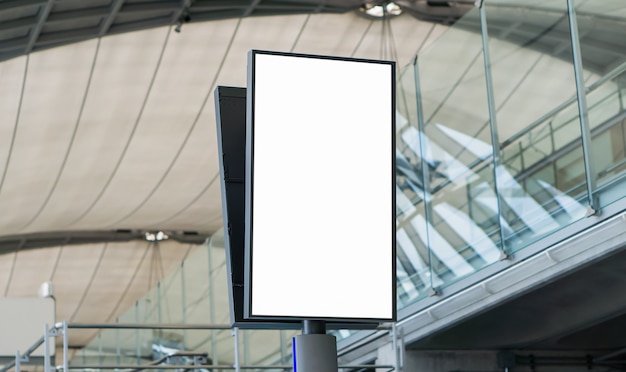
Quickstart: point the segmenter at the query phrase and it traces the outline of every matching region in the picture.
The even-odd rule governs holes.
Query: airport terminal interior
[[[340,329],[328,331],[336,337],[340,371],[471,372],[626,371],[626,1],[620,0],[82,0],[0,0],[0,371],[109,370],[292,371],[292,338],[299,329],[239,329],[230,325],[230,318],[214,94],[217,86],[246,87],[247,53],[251,49],[396,61],[396,260],[397,322],[380,324],[376,329]],[[347,169],[360,161],[347,142],[343,164]],[[369,180],[367,176],[341,180],[356,188]],[[324,230],[309,238],[327,244]],[[305,213],[294,200],[294,219]],[[285,133],[284,141],[307,141]],[[290,296],[277,287],[276,296]],[[362,102],[364,110],[377,102]]]

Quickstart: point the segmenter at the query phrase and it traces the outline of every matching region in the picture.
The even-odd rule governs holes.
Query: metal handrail
[[[215,365],[211,364],[166,365],[158,364],[170,357],[182,356],[177,354],[169,355],[149,364],[141,365],[79,365],[69,366],[67,356],[66,349],[68,342],[67,329],[169,329],[220,330],[233,330],[235,348],[239,344],[237,336],[238,328],[222,324],[148,324],[116,323],[112,324],[100,323],[78,323],[70,324],[66,322],[58,322],[50,329],[45,325],[46,334],[35,342],[23,355],[16,351],[16,359],[1,368],[0,372],[5,372],[12,368],[17,367],[16,371],[19,372],[18,358],[26,358],[42,345],[47,343],[47,337],[56,337],[62,329],[64,350],[63,357],[63,365],[51,368],[65,372],[74,369],[109,369],[135,371],[162,369],[181,369],[185,370],[194,369],[227,370],[233,370],[237,371],[254,369],[259,370],[279,369],[292,370],[294,366],[288,365],[240,365],[236,359],[234,364]],[[356,365],[339,365],[338,369],[354,369],[359,368],[384,369],[388,372],[397,370],[397,366],[389,365],[360,364]],[[377,327],[377,331],[387,331],[396,335],[396,327],[386,324],[382,324]],[[44,362],[48,368],[49,356],[46,352]]]
[[[230,330],[234,328],[229,325],[223,324],[168,324],[146,323],[139,324],[129,323],[73,323],[66,326],[72,329],[159,329],[161,330],[166,329],[191,330],[189,329],[198,330]],[[62,323],[57,323],[55,327],[60,328]]]
[[[159,369],[181,369],[185,370],[196,369],[232,370],[238,369],[233,365],[151,365],[151,364],[137,366],[135,365],[85,365],[69,366],[69,369],[111,369],[134,370],[139,370],[146,369],[150,370]],[[380,369],[385,369],[389,371],[394,371],[395,367],[391,365],[358,364],[359,365],[339,365],[338,369],[355,369],[359,368]],[[281,369],[288,370],[293,370],[293,365],[269,365],[264,366],[246,365],[242,365],[237,368],[244,370],[252,369],[259,370]]]
[[[6,365],[1,369],[0,368],[0,372],[4,372],[16,366],[17,362],[17,358],[27,358],[38,348],[43,344],[44,344],[45,338],[47,336],[43,336],[38,340],[26,351],[22,354],[20,354],[18,350],[17,352],[16,359],[12,361]]]
[[[577,96],[575,95],[550,111],[520,131],[510,137],[501,143],[499,147],[503,148],[520,138],[537,127],[550,118],[554,116],[570,105],[576,102]],[[587,94],[595,90],[608,81],[616,77],[620,74],[626,71],[626,61],[596,81],[584,90],[586,94]]]

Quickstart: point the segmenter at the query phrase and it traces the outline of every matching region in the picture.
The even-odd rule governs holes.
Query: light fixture
[[[49,281],[45,281],[47,282],[42,283],[38,291],[38,294],[40,298],[46,298],[50,297],[54,298],[53,284]]]
[[[145,240],[151,242],[157,241],[161,241],[169,239],[169,236],[162,231],[157,231],[159,232],[146,232],[145,235]]]
[[[403,11],[401,7],[395,3],[391,1],[376,1],[372,2],[365,3],[359,7],[359,11],[364,15],[371,18],[380,19],[399,16]]]

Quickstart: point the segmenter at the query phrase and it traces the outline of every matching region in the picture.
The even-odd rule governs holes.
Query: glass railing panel
[[[626,39],[623,34],[626,27],[626,3],[621,0],[573,0],[576,12],[582,59],[585,71],[585,79],[586,85],[590,85],[626,60]]]
[[[398,105],[396,125],[397,133],[396,143],[397,147],[396,157],[397,175],[396,183],[397,257],[396,264],[397,270],[397,302],[399,310],[419,299],[427,296],[432,285],[429,255],[427,245],[411,232],[413,224],[418,223],[417,219],[424,220],[425,213],[423,201],[425,197],[424,182],[420,154],[402,139],[402,135],[411,127],[413,131],[417,126],[417,111],[414,66],[409,64],[400,72],[397,84],[397,97]]]
[[[183,272],[179,264],[178,268],[161,280],[160,289],[160,296],[161,300],[159,304],[162,323],[174,323],[183,322],[184,316],[184,310],[182,307],[183,301],[185,297],[182,286],[183,282],[182,276]]]
[[[597,177],[597,184],[601,192],[610,191],[600,195],[600,208],[624,196],[623,185],[619,186],[625,167],[623,124],[624,112],[624,90],[626,86],[626,38],[623,33],[626,28],[626,2],[619,0],[572,0],[575,6],[583,67],[586,74],[588,116],[592,134],[591,146],[592,168]]]
[[[623,185],[619,186],[623,181],[626,175],[626,83],[626,63],[623,63],[621,72],[614,79],[609,79],[596,89],[587,93],[590,126],[592,127],[592,142],[593,166],[597,174],[598,188],[603,189],[609,187],[614,190],[600,199],[603,206],[626,196]]]
[[[151,330],[130,329],[115,331],[118,332],[119,348],[123,355],[127,358],[126,363],[131,364],[140,364],[145,362],[145,359],[151,356],[151,349],[147,342],[150,338],[152,332]],[[136,302],[134,306],[116,320],[119,323],[126,323],[128,324],[139,323],[139,302]]]
[[[586,205],[584,165],[581,165],[582,155],[580,123],[576,98],[576,88],[568,19],[567,2],[559,0],[549,0],[533,3],[524,3],[523,7],[513,0],[485,1],[489,39],[496,116],[503,160],[496,170],[502,215],[507,227],[503,232],[507,247],[513,252],[548,234],[584,217]],[[570,158],[568,162],[561,160],[562,155]]]
[[[422,244],[429,248],[431,284],[436,288],[445,287],[500,259],[500,239],[497,203],[493,203],[493,171],[479,172],[481,168],[489,169],[493,154],[485,78],[485,68],[477,9],[468,14],[419,56],[417,63],[420,85],[418,89],[423,107],[423,117],[425,122],[423,139],[415,126],[409,126],[401,133],[401,142],[419,159],[423,155],[428,176],[426,197],[431,209],[415,215],[398,235],[399,242],[403,234],[412,239],[415,245]],[[472,184],[489,196],[483,198],[487,205],[473,205]]]
[[[242,354],[239,361],[244,365],[261,365],[265,366],[280,365],[282,361],[289,359],[287,355],[287,347],[286,340],[281,340],[281,333],[277,330],[245,330],[240,333],[239,341]],[[290,346],[290,338],[288,341]],[[290,360],[287,364],[291,364]]]
[[[559,0],[542,0],[539,9],[525,2],[521,7],[518,1],[485,1],[491,59],[491,66],[500,140],[505,140],[575,95],[576,90],[569,32],[566,2]]]
[[[592,134],[590,154],[592,158],[592,169],[596,174],[601,206],[602,207],[624,196],[623,185],[619,186],[625,169],[624,138],[622,134],[624,111],[624,102],[623,95],[626,78],[626,39],[623,31],[626,27],[626,3],[622,1],[580,0],[572,0],[575,6],[583,67],[588,76],[585,80],[587,88],[587,100],[589,123]]]
[[[577,103],[573,101],[541,122],[536,123],[522,131],[523,135],[514,135],[512,139],[504,142],[502,148],[502,163],[498,171],[503,217],[512,230],[505,230],[505,237],[512,252],[520,249],[539,238],[562,227],[572,223],[584,217],[587,206],[587,199],[582,149],[581,145]]]
[[[576,11],[583,15],[588,14],[593,15],[608,16],[613,19],[618,18],[626,19],[626,7],[624,4],[623,0],[575,0],[576,7]]]

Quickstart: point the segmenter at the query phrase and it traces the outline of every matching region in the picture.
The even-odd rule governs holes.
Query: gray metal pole
[[[186,303],[186,288],[184,268],[184,261],[182,261],[180,265],[181,287],[181,302],[182,320],[181,318],[182,323],[187,323],[187,316],[186,312],[187,308]],[[187,330],[183,330],[183,347],[187,348]]]
[[[48,323],[44,324],[44,372],[50,372],[50,360],[49,341],[48,337],[49,335],[49,328]]]
[[[287,347],[284,332],[284,330],[279,330],[280,353],[281,356],[280,363],[281,364],[285,363],[287,358],[287,354],[286,349]]]
[[[68,325],[67,321],[64,321],[62,326],[63,334],[63,371],[66,372],[68,371],[69,361],[68,352],[69,342],[68,337],[69,339],[68,330]]]
[[[136,361],[137,365],[141,365],[141,353],[140,334],[140,330],[136,329],[135,333],[136,349]],[[139,303],[137,300],[135,303],[135,320],[137,324],[140,322],[139,309]]]
[[[303,320],[303,334],[293,337],[293,368],[294,372],[337,372],[338,368],[336,338],[326,334],[326,327],[324,321],[314,320]]]
[[[318,320],[304,320],[303,323],[303,334],[325,334],[326,332],[326,325],[324,321]]]
[[[116,346],[116,362],[117,364],[121,364],[121,349],[120,336],[119,334],[120,330],[118,327],[116,330],[115,328]],[[119,321],[119,318],[116,318],[116,323],[120,322]]]
[[[574,69],[581,130],[581,135],[583,155],[586,177],[586,181],[589,206],[587,213],[587,217],[599,214],[599,202],[595,191],[597,188],[597,176],[592,161],[592,150],[590,126],[584,81],[582,58],[575,8],[572,0],[567,0],[568,16]]]
[[[17,352],[16,350],[15,365],[15,372],[21,372],[21,358],[19,350]]]
[[[207,240],[206,245],[207,252],[208,258],[208,278],[209,300],[209,319],[212,325],[216,321],[215,310],[214,292],[215,292],[214,284],[213,271],[213,259],[211,247],[210,240]],[[219,363],[218,348],[217,343],[218,343],[216,331],[212,330],[211,333],[211,356],[213,363],[217,364]]]
[[[236,372],[240,372],[240,368],[239,349],[239,336],[238,331],[240,330],[236,327],[234,327],[232,331],[233,332],[234,344],[234,367]]]
[[[399,371],[399,351],[398,346],[397,327],[395,323],[392,326],[391,334],[392,338],[392,345],[394,352],[394,371]]]

